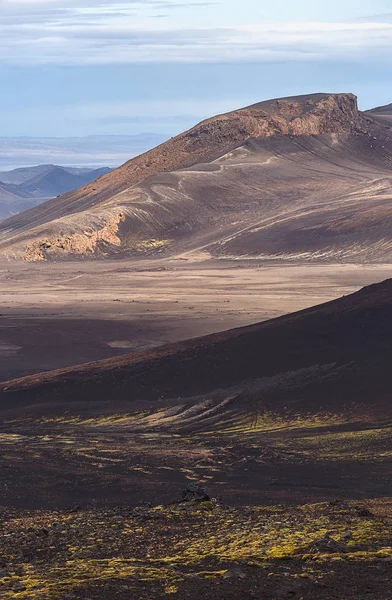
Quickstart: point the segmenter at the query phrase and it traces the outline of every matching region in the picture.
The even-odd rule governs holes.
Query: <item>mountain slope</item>
[[[208,398],[210,407],[216,406],[217,416],[228,411],[244,413],[273,410],[279,412],[343,412],[354,407],[358,418],[370,415],[391,416],[390,387],[390,341],[392,326],[392,279],[335,301],[266,322],[156,349],[11,381],[0,385],[2,414],[17,414],[30,411],[46,414],[81,412],[94,414],[120,411],[157,410],[156,401],[160,399],[160,407],[199,405],[203,398]],[[190,423],[200,428],[206,415],[198,418],[196,410]]]
[[[392,104],[389,105],[378,107],[370,110],[366,112],[371,118],[383,125],[388,127],[392,127]]]
[[[164,251],[176,254],[212,245],[219,246],[229,237],[259,226],[265,217],[282,220],[281,211],[310,207],[321,194],[335,203],[343,194],[357,194],[370,184],[388,189],[387,179],[391,162],[391,141],[385,138],[384,129],[367,116],[358,111],[355,97],[349,94],[334,95],[318,94],[310,96],[270,101],[209,119],[73,193],[64,195],[24,214],[9,220],[0,227],[1,251],[4,257],[32,260],[105,255],[124,253],[133,255],[142,252]],[[244,244],[241,240],[241,254],[264,254],[258,243]],[[277,254],[292,254],[291,247],[284,245]],[[315,253],[329,254],[323,241]],[[300,253],[307,252],[307,243]]]
[[[19,190],[19,186],[0,181],[0,190],[1,198],[6,201],[10,201],[14,199],[18,199],[29,196],[21,190]]]
[[[36,204],[36,200],[31,200],[29,196],[25,191],[20,189],[19,186],[0,181],[0,220],[5,219],[30,208]]]
[[[44,175],[50,171],[55,165],[48,165],[40,165],[29,167],[23,167],[15,169],[8,171],[4,171],[0,172],[0,178],[3,182],[15,185],[17,186],[27,182],[35,178],[36,177]]]

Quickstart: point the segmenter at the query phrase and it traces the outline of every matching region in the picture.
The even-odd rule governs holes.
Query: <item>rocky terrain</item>
[[[50,597],[64,600],[113,598],[117,600],[178,598],[223,599],[252,599],[283,600],[294,599],[313,600],[316,596],[322,600],[361,600],[367,597],[377,600],[388,600],[391,553],[389,531],[392,524],[391,503],[386,500],[365,503],[327,502],[291,508],[289,514],[280,506],[243,508],[225,507],[213,502],[194,503],[179,503],[166,506],[97,510],[69,509],[61,513],[54,511],[16,511],[3,516],[1,545],[3,565],[0,576],[2,598],[45,600]],[[15,554],[15,540],[18,540],[18,555]]]
[[[392,280],[388,280],[344,298],[259,324],[117,358],[11,381],[0,385],[1,424],[0,581],[2,597],[41,600],[128,598],[218,598],[313,599],[316,595],[324,600],[366,599],[388,600],[391,555],[391,475],[390,332],[392,324]]]
[[[371,114],[358,111],[356,98],[350,94],[308,96],[270,101],[209,119],[73,193],[64,195],[24,214],[7,220],[0,227],[0,253],[6,259],[36,260],[116,256],[189,255],[203,251],[206,256],[295,260],[299,259],[380,262],[389,261],[391,256],[389,214],[392,145],[389,129],[374,119]]]
[[[270,101],[210,119],[76,191],[0,223],[0,359],[0,598],[28,600],[211,600],[390,600],[390,572],[392,556],[392,408],[390,397],[392,298],[390,222],[392,141],[385,116],[388,107],[369,113],[359,113],[354,95],[319,95]]]

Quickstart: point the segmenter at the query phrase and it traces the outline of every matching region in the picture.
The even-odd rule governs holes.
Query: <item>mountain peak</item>
[[[182,201],[176,210],[176,217],[156,215],[163,203],[155,207],[154,196],[160,185],[176,180],[178,172],[200,165],[202,169],[216,170],[215,162],[244,146],[252,140],[257,140],[260,156],[260,144],[271,145],[272,141],[282,138],[286,140],[319,136],[333,136],[333,143],[351,136],[374,134],[378,132],[376,123],[358,110],[356,97],[349,93],[337,94],[319,93],[310,95],[289,97],[265,101],[207,119],[144,154],[130,160],[122,166],[79,189],[4,222],[0,228],[0,235],[4,240],[0,247],[7,256],[18,256],[30,260],[91,255],[104,255],[108,252],[134,252],[135,247],[139,248],[137,239],[144,236],[147,227],[150,237],[164,236],[165,240],[178,236],[179,232],[202,226],[199,222],[205,206],[198,216],[191,216],[201,199],[189,206]],[[179,190],[169,190],[168,195],[173,198],[173,208],[181,194]],[[154,201],[145,206],[142,198],[148,197]],[[181,215],[188,210],[189,214],[182,221]],[[154,190],[147,186],[156,180]]]

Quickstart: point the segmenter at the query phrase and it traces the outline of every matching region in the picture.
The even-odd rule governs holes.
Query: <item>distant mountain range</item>
[[[34,167],[20,168],[9,171],[0,172],[0,219],[4,219],[35,206],[46,200],[86,185],[101,176],[108,173],[111,169],[107,167],[96,169],[64,167],[53,165],[39,165]]]
[[[110,135],[62,138],[0,137],[0,220],[10,217],[38,205],[43,201],[74,190],[91,182],[98,177],[125,162],[131,157],[141,154],[167,140],[168,135],[149,133],[142,133],[135,135]],[[105,169],[97,168],[101,164],[108,165]],[[57,165],[71,165],[66,167],[61,167]]]

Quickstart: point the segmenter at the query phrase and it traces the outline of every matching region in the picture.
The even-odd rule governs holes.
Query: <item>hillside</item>
[[[392,104],[388,104],[388,105],[375,108],[368,111],[365,113],[367,114],[376,121],[385,126],[390,127],[392,126]]]
[[[385,600],[390,578],[392,516],[390,362],[392,315],[392,279],[335,301],[263,323],[117,358],[11,381],[0,385],[0,471],[2,587],[4,598],[34,600],[77,598],[129,600],[136,597],[234,600],[245,598],[324,600],[366,598]]]
[[[32,197],[38,198],[50,198],[56,195],[72,191],[77,188],[87,184],[99,177],[111,171],[107,168],[102,168],[90,170],[83,170],[71,169],[54,165],[48,165],[45,170],[19,184],[19,188]]]
[[[215,397],[219,405],[223,396],[231,396],[230,405],[224,406],[223,410],[255,411],[283,407],[289,411],[343,411],[353,405],[357,406],[358,414],[390,413],[389,384],[390,333],[392,326],[392,279],[383,283],[367,287],[352,295],[306,310],[254,325],[162,347],[151,351],[139,352],[75,367],[31,376],[0,384],[1,411],[3,415],[17,413],[27,405],[44,414],[60,413],[64,411],[100,412],[149,408],[159,398],[170,405],[199,402],[202,396]],[[262,403],[258,405],[257,396],[262,392]],[[195,426],[201,426],[195,417]]]
[[[357,109],[356,98],[349,94],[331,95],[316,95],[269,101],[209,119],[73,193],[67,194],[3,223],[0,229],[0,252],[4,257],[34,260],[162,253],[175,255],[202,251],[211,256],[244,256],[286,259],[295,258],[386,261],[390,257],[388,208],[392,143],[385,128]]]
[[[22,167],[10,170],[11,171],[4,171],[0,172],[0,177],[3,182],[17,186],[28,182],[33,179],[44,176],[52,170],[56,165],[43,164],[29,167]]]
[[[35,200],[31,199],[27,193],[20,189],[18,185],[11,184],[6,182],[0,181],[0,220],[5,219],[13,215],[29,209],[37,203]]]
[[[260,503],[260,493],[264,504],[318,502],[336,498],[363,498],[387,496],[391,493],[390,462],[392,443],[390,388],[390,334],[392,326],[392,279],[334,301],[266,322],[119,357],[22,378],[0,384],[0,432],[6,443],[6,460],[0,460],[0,475],[9,483],[3,500],[27,506],[69,506],[72,502],[85,503],[94,497],[94,505],[139,502],[167,502],[189,481],[206,481],[213,494],[239,504]],[[20,461],[20,442],[26,460]]]

